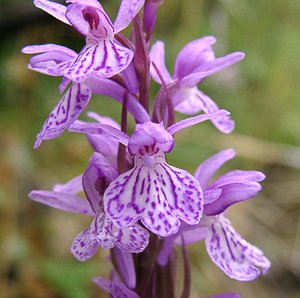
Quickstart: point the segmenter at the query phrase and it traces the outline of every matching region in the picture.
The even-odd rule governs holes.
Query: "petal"
[[[154,62],[163,78],[164,78],[165,82],[168,83],[172,82],[173,80],[165,65],[165,55],[164,44],[162,41],[158,41],[153,44],[153,45],[149,54],[151,61]],[[152,77],[157,83],[161,84],[161,81],[155,69],[151,63],[150,68],[150,73]]]
[[[114,23],[115,33],[119,32],[125,29],[141,9],[144,4],[145,0],[122,0],[121,3],[117,16]]]
[[[220,109],[219,108],[213,100],[209,97],[199,90],[197,90],[196,95],[197,98],[200,103],[201,107],[201,108],[205,113],[210,114],[218,111]],[[211,120],[215,127],[220,131],[224,133],[231,133],[233,130],[235,125],[233,119],[232,121],[229,115],[224,115],[223,117],[213,118]]]
[[[139,298],[139,297],[134,291],[130,290],[121,282],[116,280],[117,281],[112,281],[104,279],[100,277],[96,277],[92,279],[94,283],[95,283],[101,288],[111,294],[111,297],[118,298]]]
[[[56,192],[62,192],[72,194],[76,194],[83,191],[82,184],[82,175],[80,175],[72,179],[66,183],[62,184],[55,184],[53,188],[53,191]]]
[[[37,148],[41,143],[44,140],[55,138],[59,136],[66,129],[76,120],[87,105],[91,96],[91,90],[86,86],[82,84],[73,84],[67,91],[48,117],[43,126],[40,132],[37,137],[34,147]]]
[[[118,174],[117,170],[106,160],[102,154],[98,153],[94,153],[90,159],[89,164],[83,175],[82,180],[84,191],[92,209],[96,212],[103,212],[103,195],[105,190],[112,180],[116,178]]]
[[[108,78],[113,76],[121,72],[128,67],[133,57],[133,53],[131,50],[110,41],[102,40],[97,45],[89,44],[82,49],[77,58],[68,64],[64,66],[63,72],[66,77],[75,82],[81,82],[85,80],[92,72],[104,78]]]
[[[59,192],[40,190],[34,190],[29,193],[29,198],[35,201],[49,206],[60,210],[70,212],[77,213],[81,214],[94,215],[94,213],[87,201],[73,194]]]
[[[265,274],[271,265],[270,261],[266,258],[261,250],[247,242],[233,229],[229,220],[223,217],[217,217],[212,223],[206,239],[206,249],[212,260],[225,274],[234,279],[241,281],[250,281],[256,279],[260,274],[259,268],[261,268],[263,274]]]
[[[92,222],[90,226],[78,235],[74,240],[71,247],[71,251],[75,258],[82,262],[87,260],[91,258],[96,252],[100,245],[103,249],[109,249],[113,247],[115,242],[115,238],[111,233],[112,228],[112,224],[106,217],[104,213],[102,214],[98,214]]]
[[[100,76],[90,76],[85,83],[86,85],[90,87],[93,93],[97,94],[101,94],[115,98],[118,102],[122,103],[127,92],[122,86],[115,82],[111,80],[99,77]],[[145,108],[138,102],[137,98],[128,93],[127,100],[127,108],[128,110],[136,120],[139,123],[143,123],[151,120]]]
[[[249,182],[260,182],[264,180],[265,176],[262,172],[258,171],[237,170],[232,170],[221,176],[214,181],[210,186],[212,188],[218,187],[222,187],[222,186],[234,183]]]
[[[150,235],[148,231],[140,226],[136,224],[127,228],[119,229],[119,232],[116,237],[117,241],[116,242],[116,246],[120,249],[125,252],[138,253],[142,252],[147,246],[149,241],[149,237]]]
[[[214,60],[215,56],[213,50],[211,46],[217,41],[213,36],[208,36],[192,41],[189,43],[181,50],[176,59],[175,65],[174,72],[175,77],[180,79],[194,72],[195,68],[200,67],[198,66],[203,65],[209,61]]]
[[[199,99],[197,95],[197,87],[186,88],[182,88],[174,87],[177,88],[173,90],[172,98],[175,110],[181,113],[188,114],[194,114],[200,112],[203,108],[202,102]]]
[[[219,214],[223,212],[230,206],[238,202],[244,201],[249,199],[255,197],[261,189],[260,184],[255,182],[242,182],[238,183],[234,183],[230,184],[220,187],[222,192],[219,198],[213,202],[205,205],[205,211],[204,209],[206,215],[215,215]]]
[[[77,53],[65,47],[53,44],[46,44],[42,45],[36,45],[24,47],[22,50],[23,53],[28,54],[39,54],[34,56],[30,60],[28,67],[33,70],[49,75],[56,76],[61,76],[60,64],[71,60],[78,55]]]
[[[222,118],[230,114],[228,111],[224,110],[219,110],[211,114],[203,114],[185,119],[180,121],[168,127],[167,130],[171,135],[173,135],[179,131],[189,127],[207,120]]]
[[[206,189],[210,180],[218,169],[225,163],[231,159],[235,156],[235,152],[234,150],[230,148],[231,149],[224,150],[214,155],[208,159],[203,162],[197,169],[194,176],[200,183],[203,189]]]
[[[214,74],[242,60],[245,56],[245,54],[241,52],[235,52],[223,57],[217,58],[209,62],[202,65],[192,73],[187,75],[180,80],[180,86],[183,87],[191,87],[195,86],[200,83],[206,78],[209,76]]]
[[[43,10],[57,19],[69,25],[71,25],[65,16],[66,10],[67,9],[66,6],[63,5],[58,3],[45,0],[35,0],[33,1],[35,5],[35,6]]]
[[[71,125],[70,126],[68,130],[72,132],[78,132],[88,134],[97,134],[95,135],[103,134],[103,136],[107,136],[115,138],[117,141],[127,146],[128,144],[129,137],[123,132],[118,129],[115,128],[105,124],[97,123],[90,123],[77,120]]]
[[[143,160],[136,159],[135,163],[136,165],[133,169],[121,175],[111,183],[104,195],[104,206],[107,214],[117,226],[124,227],[130,226],[135,222],[140,219],[145,226],[154,233],[163,237],[166,237],[177,232],[180,224],[179,218],[190,224],[195,224],[199,222],[202,214],[202,191],[198,183],[190,174],[183,170],[172,167],[166,164],[163,156],[156,156],[150,168],[145,165]]]

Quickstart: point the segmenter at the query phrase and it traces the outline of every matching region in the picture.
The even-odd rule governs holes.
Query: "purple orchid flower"
[[[118,174],[116,169],[101,154],[96,152],[92,156],[88,167],[82,177],[83,188],[79,183],[81,176],[74,179],[64,185],[59,185],[54,187],[53,191],[36,190],[29,193],[29,197],[33,200],[37,201],[61,210],[77,213],[92,215],[94,218],[90,226],[82,232],[75,238],[71,247],[72,254],[80,261],[85,261],[92,257],[100,246],[106,250],[115,246],[124,251],[137,253],[143,251],[148,244],[149,233],[143,228],[136,224],[123,229],[116,227],[106,215],[103,209],[103,202],[102,196],[106,187]],[[80,192],[84,190],[89,201],[82,200],[76,193]]]
[[[129,152],[134,158],[134,167],[130,170],[117,177],[108,187],[104,194],[104,206],[106,214],[117,227],[124,228],[130,226],[139,220],[151,231],[159,236],[166,237],[177,232],[180,225],[180,219],[192,225],[199,223],[203,210],[203,197],[202,190],[198,181],[186,171],[168,165],[165,160],[165,154],[171,151],[174,144],[173,135],[180,130],[200,122],[216,117],[222,117],[229,113],[221,110],[211,115],[201,115],[189,118],[172,125],[166,129],[160,124],[149,122],[141,124],[137,124],[135,131],[131,137],[108,125],[98,123],[90,124],[77,121],[70,126],[69,130],[75,132],[110,135],[126,146]]]
[[[34,4],[59,20],[74,27],[80,33],[86,36],[86,45],[77,56],[72,59],[60,64],[58,70],[60,74],[77,83],[83,82],[87,77],[93,73],[105,78],[111,77],[121,72],[128,67],[133,57],[133,51],[116,42],[114,38],[115,34],[126,28],[142,7],[145,0],[122,0],[117,17],[113,24],[99,2],[95,0],[70,0],[65,2],[70,3],[67,7],[57,3],[45,0],[35,0]]]
[[[236,155],[233,149],[227,149],[213,156],[201,164],[198,168],[195,174],[195,178],[199,181],[204,193],[204,215],[199,225],[193,226],[183,225],[177,235],[174,235],[166,240],[163,248],[158,257],[158,263],[163,266],[166,264],[170,252],[174,243],[179,244],[183,235],[185,243],[192,243],[205,238],[206,249],[213,262],[231,278],[241,281],[249,281],[258,277],[260,273],[258,268],[262,268],[262,273],[265,274],[271,265],[269,261],[260,249],[249,243],[238,234],[233,228],[230,222],[224,215],[225,210],[234,203],[247,200],[255,196],[261,189],[259,182],[265,178],[263,173],[256,171],[249,171],[233,170],[217,178],[213,183],[209,184],[210,180],[218,169],[227,161],[231,159]]]
[[[72,123],[79,117],[81,113],[86,107],[91,97],[92,93],[101,94],[110,96],[120,102],[122,102],[126,91],[124,87],[108,79],[102,78],[97,75],[92,75],[82,83],[72,83],[48,117],[36,139],[34,147],[37,148],[43,140],[51,139],[57,137]],[[51,44],[45,45],[37,45],[24,47],[21,52],[28,54],[38,54],[31,58],[28,67],[33,70],[37,71],[41,73],[53,76],[61,76],[59,69],[61,64],[74,59],[77,55],[74,51],[62,46]],[[127,105],[128,109],[135,118],[137,122],[142,122],[149,121],[149,116],[133,95],[134,94],[128,93]],[[70,82],[69,78],[64,78],[58,88],[62,94]]]
[[[197,85],[204,81],[208,76],[212,75],[237,62],[243,59],[245,55],[241,52],[235,52],[223,57],[216,58],[212,46],[217,41],[213,36],[208,36],[193,41],[189,43],[181,50],[176,59],[174,73],[172,77],[166,67],[164,59],[165,54],[164,49],[164,44],[161,40],[154,43],[150,52],[150,57],[152,61],[158,69],[166,84],[170,90],[175,110],[182,113],[189,114],[197,113],[202,110],[206,113],[211,113],[219,109],[215,102],[209,97],[197,88]],[[212,119],[213,124],[222,132],[229,133],[234,129],[234,122],[228,117]],[[152,77],[157,83],[162,84],[161,80],[153,64],[150,70]]]

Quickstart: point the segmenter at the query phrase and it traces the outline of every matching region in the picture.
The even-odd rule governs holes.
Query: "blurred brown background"
[[[170,69],[179,50],[189,41],[207,35],[215,35],[218,41],[214,49],[219,56],[238,50],[246,52],[246,59],[237,65],[205,81],[200,88],[213,98],[220,106],[229,110],[236,122],[236,131],[230,136],[221,135],[208,122],[181,133],[176,138],[176,145],[169,157],[170,163],[193,172],[202,160],[222,149],[232,147],[236,149],[238,157],[226,165],[224,169],[259,169],[267,174],[263,191],[257,198],[231,208],[229,214],[236,229],[250,242],[261,248],[274,264],[267,275],[249,283],[239,283],[228,278],[212,263],[206,253],[203,243],[192,245],[189,250],[193,274],[193,297],[204,297],[225,291],[240,292],[246,298],[257,297],[300,298],[300,218],[299,214],[300,198],[300,33],[300,1],[234,0],[167,0],[160,10],[155,38],[166,42],[167,62]],[[103,251],[91,260],[81,265],[70,255],[69,248],[72,240],[90,220],[82,216],[64,213],[30,201],[26,196],[31,189],[50,189],[54,183],[66,181],[82,172],[86,166],[91,150],[82,135],[65,133],[59,138],[46,142],[37,150],[33,150],[33,142],[45,119],[59,98],[58,89],[59,79],[38,74],[26,69],[29,57],[20,53],[20,49],[26,44],[58,43],[79,51],[85,42],[74,30],[34,7],[30,0],[0,0],[0,118],[0,151],[0,297],[7,298],[61,298],[106,297],[104,293],[90,282],[92,276],[108,274],[110,266]],[[119,104],[95,95],[88,108],[118,119]],[[119,1],[102,0],[102,4],[114,20]],[[157,87],[153,82],[153,94]]]

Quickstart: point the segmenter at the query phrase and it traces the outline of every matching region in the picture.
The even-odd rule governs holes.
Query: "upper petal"
[[[194,72],[196,68],[210,61],[216,59],[213,51],[212,46],[217,40],[212,36],[207,36],[202,38],[192,41],[185,46],[179,53],[176,59],[174,73],[175,77],[180,79]]]
[[[195,173],[195,177],[200,183],[203,189],[206,189],[210,180],[218,169],[225,163],[229,160],[233,158],[235,155],[235,151],[232,149],[228,149],[220,152],[214,155],[200,164]]]
[[[36,148],[40,145],[43,140],[51,139],[59,136],[66,129],[76,120],[87,105],[91,96],[91,90],[86,86],[82,84],[73,84],[66,92],[50,114],[46,120],[42,128],[36,139],[34,147]]]
[[[117,16],[114,23],[115,33],[117,33],[121,31],[126,28],[133,19],[138,13],[141,9],[144,4],[145,0],[122,0],[121,3]]]
[[[169,83],[173,81],[173,80],[165,65],[165,55],[164,44],[162,41],[158,41],[153,44],[153,45],[149,54],[151,60],[157,67],[160,73],[164,79],[166,83]],[[157,72],[151,63],[150,68],[150,73],[152,77],[157,83],[161,84],[161,81]]]
[[[224,217],[218,217],[211,223],[211,227],[206,238],[206,249],[211,258],[220,269],[231,278],[241,281],[250,281],[257,278],[260,274],[259,268],[261,269],[263,274],[265,274],[271,265],[270,261],[266,258],[261,250],[249,243],[238,234],[233,228],[229,220]]]
[[[45,0],[35,0],[33,1],[35,5],[35,6],[43,10],[59,20],[69,25],[71,25],[65,16],[66,10],[67,9],[66,6],[63,5],[58,3]]]
[[[181,78],[180,82],[180,86],[185,87],[191,87],[195,86],[200,83],[207,77],[216,73],[226,68],[231,65],[236,63],[242,60],[245,56],[245,54],[241,52],[235,52],[225,56],[217,58],[196,68],[193,73],[188,74],[182,78]]]
[[[80,192],[83,191],[82,184],[82,175],[80,175],[75,177],[69,181],[63,184],[55,184],[53,187],[53,191],[58,192],[62,192],[66,193],[75,194]]]

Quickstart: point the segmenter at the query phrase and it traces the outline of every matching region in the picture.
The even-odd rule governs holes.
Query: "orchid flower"
[[[83,82],[79,83],[72,82],[71,86],[66,91],[60,100],[49,115],[36,139],[34,147],[37,148],[43,140],[51,139],[57,137],[72,123],[79,117],[81,113],[86,107],[91,97],[92,93],[101,94],[110,96],[120,102],[122,102],[126,91],[124,87],[108,79],[102,78],[97,75],[92,75]],[[31,58],[28,67],[33,70],[52,76],[61,76],[59,69],[60,65],[74,59],[78,55],[74,51],[62,46],[51,44],[45,45],[37,45],[24,47],[21,52],[28,54],[38,54]],[[135,118],[137,122],[144,122],[149,120],[147,113],[132,94],[128,94],[127,107]],[[65,77],[59,87],[60,92],[63,92],[71,81]]]
[[[156,68],[152,66],[150,70],[152,77],[157,83],[162,84],[161,79],[157,72],[156,67],[170,90],[175,111],[187,114],[199,113],[202,109],[206,113],[211,113],[219,109],[215,102],[208,96],[198,89],[197,85],[203,82],[208,76],[212,75],[237,62],[244,58],[244,53],[240,52],[235,52],[223,57],[216,58],[212,46],[216,42],[215,38],[211,36],[207,36],[193,41],[189,43],[181,50],[176,59],[174,73],[172,77],[165,65],[165,59],[164,44],[161,40],[154,43],[150,52],[151,61],[155,64]],[[223,118],[212,119],[212,123],[222,132],[229,133],[234,129],[234,122],[228,117]]]
[[[117,17],[113,24],[100,3],[96,0],[67,0],[68,6],[46,0],[35,0],[34,4],[59,20],[74,27],[80,33],[86,37],[86,44],[78,55],[72,59],[60,64],[58,70],[60,74],[77,83],[83,82],[87,77],[93,73],[104,78],[109,78],[121,72],[128,67],[133,57],[133,51],[123,46],[114,40],[115,34],[125,29],[143,6],[145,0],[122,0]]]
[[[192,243],[205,238],[206,249],[213,262],[231,278],[242,281],[249,281],[258,277],[260,273],[258,268],[262,268],[262,273],[265,274],[270,266],[270,261],[266,258],[261,250],[248,242],[244,239],[235,231],[230,222],[224,215],[225,210],[230,206],[238,202],[247,200],[255,196],[261,189],[260,183],[265,177],[263,173],[256,171],[249,171],[233,170],[217,178],[213,183],[209,184],[210,180],[218,169],[227,161],[235,157],[235,152],[231,149],[227,149],[213,156],[201,164],[198,168],[195,174],[195,178],[199,181],[204,193],[204,215],[199,225],[192,226],[184,225],[177,235],[167,239],[158,257],[158,263],[163,266],[166,264],[171,248],[175,242],[179,244],[182,236],[184,237],[185,243]]]
[[[151,231],[159,236],[166,237],[177,232],[180,225],[180,219],[189,224],[193,225],[199,223],[203,210],[203,194],[199,183],[194,177],[184,170],[173,167],[167,164],[165,158],[165,154],[171,151],[174,144],[173,135],[180,130],[200,122],[216,117],[222,117],[229,113],[221,110],[211,115],[201,115],[189,118],[178,122],[165,129],[162,123],[159,124],[151,122],[136,125],[135,131],[131,137],[110,126],[97,123],[91,124],[75,121],[68,129],[73,132],[80,132],[92,134],[101,134],[113,136],[121,143],[127,147],[129,152],[134,158],[134,167],[130,170],[122,174],[112,181],[106,190],[103,196],[105,212],[115,225],[121,228],[131,226],[139,220]]]
[[[105,188],[118,174],[116,169],[99,153],[94,153],[91,158],[88,168],[82,176],[82,186],[78,186],[79,178],[81,181],[81,176],[74,179],[64,185],[54,186],[53,191],[35,190],[28,195],[31,199],[58,209],[71,212],[92,215],[94,218],[90,226],[78,235],[74,240],[71,249],[71,251],[76,258],[81,261],[85,261],[92,257],[96,252],[99,246],[105,249],[109,249],[115,246],[126,252],[133,252],[137,253],[143,251],[148,243],[149,233],[143,228],[136,224],[123,228],[116,227],[106,215],[103,209],[103,193]],[[80,192],[84,190],[88,200],[81,199],[76,193]]]

